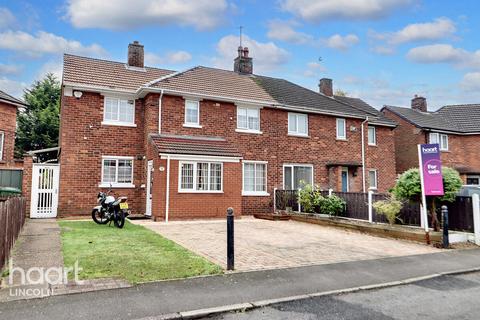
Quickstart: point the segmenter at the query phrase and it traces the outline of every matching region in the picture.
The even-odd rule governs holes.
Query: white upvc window
[[[337,118],[336,121],[336,138],[342,140],[346,140],[346,120],[342,118]]]
[[[433,132],[429,134],[429,143],[432,144],[439,144],[441,152],[442,151],[448,151],[449,147],[448,139],[448,135],[446,134],[442,134],[434,132]]]
[[[0,132],[0,160],[3,160],[4,148],[4,136],[5,138],[4,132]]]
[[[185,161],[179,161],[179,174],[178,191],[184,193],[219,193],[223,192],[223,164],[218,162],[207,162]]]
[[[376,133],[376,128],[373,126],[369,126],[368,129],[368,144],[374,146],[377,144]]]
[[[297,190],[301,188],[305,185],[312,185],[312,187],[314,183],[313,172],[313,165],[307,164],[285,164],[283,167],[283,185],[285,190]]]
[[[261,161],[243,161],[243,174],[242,195],[247,196],[268,196],[267,189],[267,162]]]
[[[308,115],[306,114],[292,113],[288,113],[288,134],[290,135],[303,136],[308,136]]]
[[[102,179],[100,185],[100,187],[129,188],[135,187],[133,184],[133,157],[117,156],[102,156]]]
[[[199,122],[200,120],[200,105],[199,101],[191,100],[185,100],[185,119],[184,126],[189,127],[201,127]]]
[[[256,107],[251,107],[237,106],[237,132],[261,133],[260,128],[260,108]]]
[[[376,190],[378,187],[378,182],[377,171],[376,169],[372,169],[368,171],[369,181],[369,185],[370,189]]]
[[[102,124],[108,125],[131,126],[135,126],[135,101],[121,98],[111,97],[106,96],[104,99],[104,118]]]

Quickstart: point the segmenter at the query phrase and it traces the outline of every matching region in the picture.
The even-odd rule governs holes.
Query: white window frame
[[[376,127],[374,126],[368,126],[367,129],[367,135],[368,145],[372,146],[376,146],[377,144],[376,131]],[[370,130],[372,130],[373,128],[373,142],[370,142]]]
[[[378,188],[378,170],[376,169],[371,169],[368,171],[369,183],[369,189],[372,190],[377,190]],[[371,184],[370,177],[370,173],[372,173],[373,172],[375,176],[375,186],[372,186]]]
[[[480,183],[480,175],[467,175],[466,180],[471,179],[478,179]],[[470,184],[471,186],[479,186],[479,184]],[[465,184],[468,186],[469,184]]]
[[[295,113],[289,112],[288,115],[288,135],[295,136],[308,137],[309,132],[308,121],[308,114],[300,113]],[[298,131],[299,125],[299,118],[302,118],[300,117],[304,117],[306,121],[305,124],[306,132],[304,133],[302,133]],[[295,131],[291,131],[290,128],[290,117],[293,116],[295,117],[296,127],[297,130]]]
[[[429,143],[438,143],[441,151],[448,151],[449,149],[449,145],[448,136],[447,134],[443,134],[436,132],[430,132],[429,135]],[[446,137],[446,147],[443,143],[442,138]],[[433,142],[432,136],[436,136],[437,142]]]
[[[117,188],[133,188],[136,186],[133,184],[134,176],[134,157],[128,156],[102,156],[101,163],[101,181],[99,185],[99,187],[104,188],[110,188],[108,187]],[[131,160],[132,162],[132,172],[131,170],[132,178],[132,183],[105,182],[103,181],[104,173],[104,160],[115,160],[116,162],[116,170],[115,177],[116,175],[116,180],[118,180],[118,160]]]
[[[178,170],[178,193],[223,193],[224,174],[223,167],[223,163],[215,161],[179,161]],[[208,171],[207,175],[208,179],[208,188],[210,188],[211,170],[211,164],[220,164],[221,168],[221,186],[220,190],[198,190],[197,181],[197,175],[198,163],[208,163]],[[193,164],[193,189],[185,189],[181,187],[182,172],[181,168],[183,164]]]
[[[189,99],[185,99],[184,110],[184,122],[183,126],[185,127],[196,128],[202,128],[202,126],[200,124],[200,101],[196,100]],[[197,107],[197,122],[188,122],[187,119],[187,103],[196,103]]]
[[[238,105],[236,109],[236,119],[237,125],[236,132],[245,133],[262,134],[261,127],[261,109],[260,107],[250,106]],[[248,110],[255,110],[258,114],[258,129],[250,129],[248,126],[249,121],[248,120]],[[239,109],[243,109],[247,110],[247,127],[240,127],[239,124]]]
[[[292,167],[291,174],[292,187],[294,187],[294,167],[309,167],[313,170],[311,170],[311,175],[312,185],[315,185],[314,176],[315,178],[314,172],[314,168],[313,164],[290,163],[284,164],[283,163],[283,167],[282,174],[283,178],[282,185],[284,190],[285,188],[285,168],[288,167]]]
[[[268,168],[268,162],[266,161],[262,161],[244,160],[246,161],[242,161],[242,196],[267,196],[271,195],[267,192],[268,188],[268,176],[267,172]],[[265,170],[265,191],[245,191],[245,164],[263,164],[265,167],[264,172]],[[256,168],[255,166],[254,175],[254,181],[255,181],[254,185],[256,188]]]
[[[136,127],[135,118],[136,107],[136,103],[135,99],[126,97],[116,96],[104,96],[103,113],[103,120],[101,124],[104,125],[121,126],[132,127]],[[120,111],[120,102],[122,101],[126,101],[128,105],[131,105],[127,102],[132,101],[133,101],[133,117],[132,122],[121,121],[119,120],[106,119],[106,106],[107,100],[112,100],[110,99],[117,100],[117,104],[118,112],[121,112]]]
[[[347,139],[346,126],[346,119],[344,118],[337,118],[336,121],[336,139],[339,140],[345,140]],[[339,128],[339,122],[343,122],[344,126],[343,125],[344,130],[343,131],[343,135],[340,135]]]
[[[2,131],[0,131],[0,135],[1,137],[0,142],[1,140],[0,155],[0,161],[2,161],[4,157],[3,158],[4,152],[5,135],[6,134]]]

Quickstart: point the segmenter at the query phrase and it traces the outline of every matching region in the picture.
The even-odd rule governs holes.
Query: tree
[[[348,93],[346,91],[339,89],[337,89],[334,94],[335,96],[346,97],[348,96]]]
[[[16,157],[22,157],[25,152],[58,146],[59,124],[59,115],[61,91],[61,87],[60,83],[53,74],[49,73],[41,80],[35,81],[31,88],[24,91],[24,101],[28,105],[17,113],[18,124],[15,147],[16,147]]]
[[[443,167],[442,171],[444,191],[444,196],[438,197],[430,196],[432,197],[427,197],[427,203],[430,202],[430,213],[432,217],[432,227],[436,230],[438,230],[438,221],[436,215],[436,208],[438,203],[443,202],[453,202],[463,183],[458,172],[450,167]],[[408,170],[401,175],[392,191],[392,192],[397,199],[421,202],[421,186],[419,168],[414,168]]]

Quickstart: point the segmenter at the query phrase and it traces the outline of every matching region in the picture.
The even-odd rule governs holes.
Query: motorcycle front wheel
[[[114,225],[118,228],[123,228],[125,223],[125,216],[123,211],[121,210],[117,212],[114,219]]]
[[[103,225],[108,223],[108,219],[105,216],[100,210],[96,209],[95,208],[92,212],[92,219],[98,224],[99,224]]]

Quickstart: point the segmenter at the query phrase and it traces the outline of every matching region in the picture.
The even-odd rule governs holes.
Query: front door
[[[347,192],[349,191],[348,180],[348,168],[343,168],[341,173],[342,187],[342,192]]]
[[[147,175],[146,196],[146,211],[145,215],[147,216],[151,216],[152,214],[152,189],[153,179],[152,175],[153,167],[153,160],[149,160],[147,166]]]

